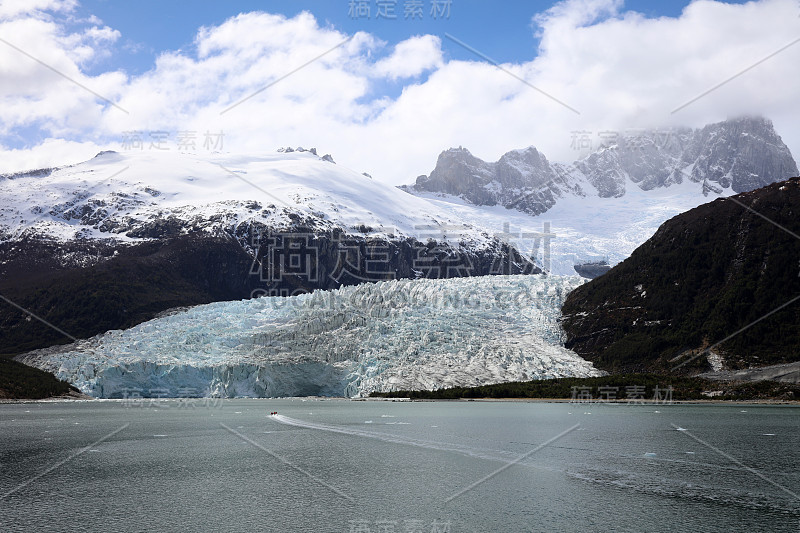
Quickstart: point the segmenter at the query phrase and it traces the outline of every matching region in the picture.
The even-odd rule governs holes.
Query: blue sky
[[[800,77],[795,74],[800,55],[800,4],[795,0],[714,1],[574,0],[489,3],[476,0],[451,0],[448,17],[431,15],[431,0],[422,0],[422,18],[405,20],[406,0],[393,1],[396,19],[377,18],[380,0],[369,0],[370,17],[352,16],[349,0],[202,2],[138,0],[3,0],[0,11],[0,172],[79,162],[104,149],[119,149],[128,132],[225,132],[225,151],[256,152],[286,146],[314,146],[346,165],[398,185],[432,169],[439,153],[452,146],[465,146],[482,159],[495,160],[510,150],[534,145],[551,160],[569,162],[581,156],[570,144],[577,130],[598,138],[600,132],[701,126],[743,114],[768,116],[795,154],[800,153]],[[455,37],[479,53],[464,48],[446,35]],[[246,102],[227,113],[225,109],[246,98]],[[485,56],[503,64],[498,69]]]
[[[85,17],[94,15],[122,33],[120,53],[109,61],[135,74],[151,69],[155,56],[162,51],[191,48],[199,27],[219,24],[239,13],[255,11],[278,13],[291,17],[308,10],[322,23],[331,25],[349,34],[359,31],[367,31],[390,43],[396,43],[414,35],[433,34],[443,37],[443,47],[448,57],[455,59],[475,59],[475,55],[453,42],[444,39],[445,32],[455,36],[500,63],[526,61],[536,56],[538,43],[532,21],[533,16],[550,8],[553,1],[506,1],[491,3],[485,0],[451,0],[449,17],[434,19],[430,14],[431,0],[423,0],[423,18],[403,19],[405,0],[397,0],[395,4],[396,19],[378,18],[376,0],[370,0],[370,18],[350,16],[350,0],[259,0],[224,2],[206,2],[149,0],[123,1],[99,0],[84,0],[77,11]],[[684,0],[627,0],[624,5],[626,10],[639,12],[649,17],[677,17],[689,2]],[[125,44],[137,51],[125,49]],[[739,0],[726,3],[744,3]]]

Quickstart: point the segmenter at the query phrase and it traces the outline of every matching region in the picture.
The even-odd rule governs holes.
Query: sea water
[[[800,531],[800,408],[787,406],[727,405],[642,405],[521,402],[397,402],[299,399],[93,401],[69,403],[0,404],[0,531],[321,531],[325,532],[600,531]]]

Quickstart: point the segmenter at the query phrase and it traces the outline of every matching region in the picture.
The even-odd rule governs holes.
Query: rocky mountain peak
[[[750,191],[798,174],[798,168],[789,150],[775,130],[771,120],[761,117],[742,117],[706,126],[695,133],[696,138],[695,145],[685,152],[683,161],[689,164],[693,163],[690,179],[699,182],[703,179],[719,184],[724,189],[730,188],[737,193]]]
[[[697,195],[721,194],[726,190],[736,193],[749,191],[798,174],[797,166],[790,152],[768,119],[756,116],[735,118],[696,129],[680,128],[629,131],[584,157],[568,165],[551,162],[533,146],[504,154],[497,162],[485,162],[462,147],[446,150],[440,154],[435,168],[429,176],[419,176],[410,191],[443,193],[458,196],[476,205],[501,205],[535,215],[548,211],[564,195],[593,195],[603,198],[621,197],[632,184],[646,191],[682,183],[687,180],[698,184]]]

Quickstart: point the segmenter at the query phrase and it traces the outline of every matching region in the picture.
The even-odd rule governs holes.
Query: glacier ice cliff
[[[565,296],[582,282],[578,277],[534,276],[500,276],[438,280],[431,279],[386,281],[287,297],[264,297],[250,300],[219,302],[177,310],[126,330],[114,330],[72,344],[34,351],[17,357],[23,362],[51,372],[91,395],[102,398],[208,396],[222,397],[331,396],[362,396],[374,391],[440,388],[570,376],[593,376],[602,374],[589,363],[562,346],[564,338],[558,320]]]

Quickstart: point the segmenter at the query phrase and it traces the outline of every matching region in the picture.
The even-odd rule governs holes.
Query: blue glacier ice
[[[159,396],[272,397],[315,395],[358,397],[374,391],[429,389],[570,376],[580,377],[602,375],[590,363],[563,347],[563,334],[558,323],[560,308],[567,294],[582,282],[579,278],[535,275],[478,277],[442,280],[398,280],[364,284],[290,297],[272,297],[213,303],[175,311],[126,330],[115,330],[71,344],[27,353],[17,359],[53,373],[95,397]]]

